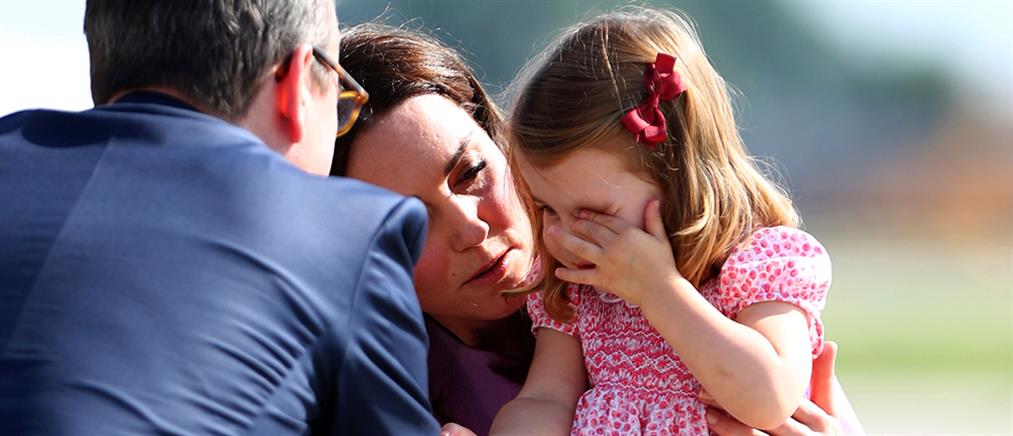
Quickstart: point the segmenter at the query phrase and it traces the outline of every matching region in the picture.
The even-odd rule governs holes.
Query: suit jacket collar
[[[167,94],[154,91],[134,91],[123,95],[113,103],[143,103],[164,105],[199,112],[196,108],[182,100]]]

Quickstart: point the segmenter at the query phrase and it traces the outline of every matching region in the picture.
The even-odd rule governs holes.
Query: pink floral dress
[[[705,407],[697,398],[701,386],[677,355],[658,332],[652,328],[640,310],[610,294],[603,294],[588,286],[569,285],[568,294],[575,311],[575,320],[571,323],[559,322],[548,317],[538,293],[529,297],[528,310],[533,320],[533,329],[550,328],[575,337],[581,341],[590,388],[578,401],[572,434],[596,434],[707,435],[708,431],[704,416]],[[718,276],[701,287],[701,294],[726,316],[733,320],[746,306],[765,301],[782,301],[796,305],[808,314],[813,357],[818,356],[823,346],[823,329],[819,314],[824,306],[831,279],[831,262],[822,245],[810,235],[800,230],[786,227],[760,229],[746,242],[731,253]]]

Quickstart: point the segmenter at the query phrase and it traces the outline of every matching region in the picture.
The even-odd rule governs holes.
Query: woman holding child
[[[342,32],[340,64],[370,92],[370,100],[353,129],[337,140],[332,175],[355,177],[405,195],[418,196],[429,208],[429,233],[421,261],[415,266],[415,283],[430,335],[430,394],[434,412],[448,431],[462,431],[462,426],[485,435],[501,407],[519,394],[534,354],[534,338],[530,333],[531,322],[524,312],[525,295],[504,296],[502,292],[530,286],[538,279],[539,262],[529,211],[508,163],[507,129],[498,110],[462,59],[452,50],[424,34],[367,23]],[[785,424],[768,431],[772,434],[798,434],[802,431],[840,432],[840,423],[806,399]],[[844,400],[832,381],[833,345],[815,367],[811,397],[825,407],[835,399]],[[710,430],[723,434],[752,434],[751,430],[724,413],[710,409],[708,423]],[[836,413],[851,417],[850,408],[845,407]]]

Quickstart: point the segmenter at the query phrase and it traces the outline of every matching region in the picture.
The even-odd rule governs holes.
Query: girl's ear
[[[277,85],[275,97],[279,124],[288,137],[291,143],[298,143],[302,141],[306,126],[306,114],[311,96],[312,77],[310,73],[314,60],[311,47],[306,44],[299,44],[287,61],[280,66],[276,74]]]

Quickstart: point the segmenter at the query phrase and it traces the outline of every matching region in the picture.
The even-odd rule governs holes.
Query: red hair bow
[[[667,128],[665,118],[659,107],[660,102],[674,99],[686,90],[679,73],[674,71],[675,57],[665,53],[658,53],[655,62],[647,67],[644,75],[648,93],[647,97],[643,103],[627,112],[621,120],[625,128],[635,135],[638,142],[644,144],[649,150],[654,150],[659,143],[664,142],[667,136]]]

